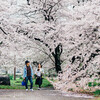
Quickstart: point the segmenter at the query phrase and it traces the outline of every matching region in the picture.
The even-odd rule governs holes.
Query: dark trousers
[[[42,82],[42,77],[37,77],[36,82],[35,84],[40,86],[38,87],[41,88]]]
[[[27,76],[25,79],[26,85],[26,89],[28,89],[28,81],[29,79],[31,86],[30,84],[30,89],[34,88],[33,87],[33,83],[32,76]]]

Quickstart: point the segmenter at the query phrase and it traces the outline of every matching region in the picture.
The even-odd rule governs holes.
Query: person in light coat
[[[44,69],[43,69],[41,64],[39,64],[38,67],[35,72],[36,76],[36,80],[35,84],[39,86],[38,90],[40,90],[41,89],[42,81],[43,78],[42,77],[44,73]]]
[[[23,75],[23,79],[25,80],[26,86],[25,84],[26,88],[26,91],[28,91],[28,79],[30,81],[31,85],[30,86],[30,90],[33,91],[33,79],[31,78],[34,78],[33,73],[33,71],[32,66],[31,66],[29,61],[27,61],[29,60],[25,61],[25,65]]]

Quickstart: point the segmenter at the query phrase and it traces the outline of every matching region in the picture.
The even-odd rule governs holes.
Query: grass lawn
[[[21,83],[23,79],[18,79],[18,78],[15,80],[12,79],[10,82],[12,84],[10,86],[6,85],[0,85],[0,89],[25,89],[25,86],[22,86]],[[53,88],[53,85],[45,78],[44,77],[42,87],[45,88]],[[33,88],[36,90],[38,86],[36,85],[35,84],[35,78],[33,81]],[[30,85],[30,82],[28,82],[28,85]]]

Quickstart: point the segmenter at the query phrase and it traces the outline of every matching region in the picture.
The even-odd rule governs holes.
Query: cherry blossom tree
[[[20,5],[20,6],[13,4],[7,3],[9,0],[5,1],[1,1],[0,18],[0,60],[1,66],[6,64],[9,69],[8,64],[13,66],[14,68],[14,64],[11,62],[14,61],[14,55],[16,55],[16,61],[18,68],[22,68],[23,65],[24,67],[24,62],[27,58],[28,59],[33,62],[37,62],[36,61],[40,62],[47,63],[46,65],[43,65],[48,67],[48,69],[51,68],[55,67],[57,72],[62,71],[63,71],[62,78],[55,86],[59,89],[63,90],[68,88],[69,87],[77,88],[75,82],[80,88],[84,87],[90,81],[97,77],[100,69],[99,67],[100,65],[100,31],[100,10],[99,1],[97,0],[93,1],[93,0],[82,1],[72,0],[38,0],[30,1],[30,6],[26,5]],[[82,85],[82,80],[86,81]],[[68,66],[70,67],[65,67]]]

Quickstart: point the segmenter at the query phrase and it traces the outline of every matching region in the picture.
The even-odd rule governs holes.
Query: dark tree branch
[[[51,52],[51,48],[47,45],[49,44],[44,43],[43,40],[42,40],[38,38],[34,38],[35,40],[41,42],[42,43],[47,47],[48,47],[50,52]],[[44,51],[46,50],[42,51],[43,52],[47,55],[49,56],[49,57],[53,62],[54,63],[55,63],[51,56],[52,55],[50,55],[46,52]]]
[[[43,43],[47,48],[48,46],[50,53],[52,49],[50,47],[47,43],[44,43],[44,41],[38,38],[33,38],[36,40],[42,43]]]
[[[0,29],[3,33],[7,35],[8,33],[5,32],[1,26]]]

